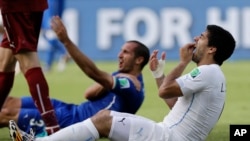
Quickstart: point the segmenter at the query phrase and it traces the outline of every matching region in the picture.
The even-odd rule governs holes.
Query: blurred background
[[[102,60],[114,60],[117,58],[116,53],[120,50],[120,46],[127,40],[138,40],[144,43],[152,50],[156,49],[168,51],[167,59],[172,60],[177,60],[179,48],[185,43],[193,41],[193,37],[201,34],[204,30],[207,24],[216,24],[221,26],[230,31],[237,41],[237,48],[230,60],[235,60],[250,59],[250,1],[246,0],[234,1],[236,0],[210,0],[208,1],[192,0],[185,1],[181,0],[158,0],[150,1],[136,0],[138,1],[130,0],[123,1],[119,0],[65,0],[65,8],[62,17],[66,25],[71,38],[79,47],[84,52],[92,59],[97,61]],[[39,44],[40,56],[43,61],[46,56],[46,51],[48,47],[42,38]]]

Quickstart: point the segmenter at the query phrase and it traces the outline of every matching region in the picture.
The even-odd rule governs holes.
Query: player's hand
[[[59,16],[53,16],[51,22],[51,27],[52,29],[56,34],[59,40],[63,43],[67,42],[69,39],[66,29],[64,25]]]
[[[162,52],[161,57],[159,60],[157,56],[158,54],[158,50],[154,50],[150,57],[149,64],[150,69],[152,73],[155,78],[158,78],[162,76],[164,72],[165,64],[166,53],[164,52]]]
[[[181,48],[180,49],[180,61],[187,64],[188,63],[192,60],[193,52],[195,48],[195,43],[189,43],[185,45]]]

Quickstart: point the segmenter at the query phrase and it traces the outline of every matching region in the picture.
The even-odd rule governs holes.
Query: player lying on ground
[[[81,141],[85,140],[93,141],[103,137],[111,139],[113,141],[204,141],[217,122],[223,110],[225,99],[226,90],[225,83],[225,77],[220,67],[232,54],[235,48],[235,41],[233,37],[229,32],[218,26],[214,25],[208,25],[206,29],[201,35],[194,38],[194,43],[189,43],[180,48],[180,61],[177,65],[168,75],[164,76],[161,66],[158,61],[157,56],[158,51],[154,51],[150,59],[150,67],[155,77],[157,84],[159,87],[159,95],[167,104],[172,109],[165,117],[163,121],[158,123],[152,120],[132,114],[123,113],[107,110],[102,110],[92,117],[84,121],[67,127],[52,135],[41,138],[32,139],[32,136],[25,134],[18,129],[14,122],[10,121],[10,133],[13,140],[17,140],[16,135],[21,137],[28,136],[33,140],[38,141],[70,141],[68,140]],[[192,59],[198,66],[189,73],[181,76],[183,72]],[[60,29],[61,21],[57,18],[53,19],[54,25],[59,27],[54,28],[58,35],[62,29]]]
[[[98,111],[102,109],[106,109],[130,113],[134,114],[138,110],[142,103],[144,98],[144,84],[143,82],[142,71],[144,67],[148,62],[150,54],[149,50],[146,46],[141,43],[137,41],[128,41],[122,46],[121,50],[118,54],[118,71],[114,72],[112,75],[97,68],[95,64],[86,56],[72,43],[68,37],[67,32],[59,33],[60,38],[67,38],[67,42],[61,40],[64,45],[68,47],[68,51],[74,60],[86,75],[96,81],[96,84],[88,88],[85,94],[85,97],[90,100],[79,105],[70,105],[59,102],[59,109],[55,104],[55,110],[61,129],[72,124],[82,121],[98,112]],[[41,119],[40,116],[34,108],[33,110],[34,105],[32,100],[29,98],[23,98],[21,99],[10,99],[9,103],[7,102],[4,107],[0,119],[5,126],[9,119],[14,119],[22,130],[27,131],[29,130],[30,126],[33,128],[36,134],[42,133],[41,128],[39,128]],[[15,106],[18,108],[13,108],[13,102]],[[53,103],[58,103],[58,101],[56,102],[53,101]],[[62,24],[61,27],[65,27]],[[8,116],[13,115],[15,116]]]

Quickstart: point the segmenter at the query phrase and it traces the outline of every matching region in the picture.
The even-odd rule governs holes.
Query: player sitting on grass
[[[100,138],[108,138],[113,141],[204,141],[217,122],[223,110],[226,92],[226,83],[224,75],[220,67],[232,54],[235,48],[235,41],[233,37],[229,32],[218,26],[214,25],[208,25],[206,29],[201,35],[194,38],[194,43],[188,43],[181,48],[180,49],[180,61],[177,65],[168,75],[164,76],[162,66],[161,68],[162,63],[158,62],[157,55],[158,51],[154,51],[150,59],[150,67],[153,73],[159,88],[159,95],[166,103],[171,110],[165,117],[162,122],[158,123],[152,120],[139,116],[131,114],[118,112],[107,110],[102,110],[92,117],[86,120],[67,127],[49,136],[39,138],[35,138],[31,135],[25,134],[25,136],[30,137],[31,141],[94,141]],[[17,141],[16,136],[23,136],[22,132],[20,131],[13,121],[10,121],[10,134],[13,140]],[[189,73],[181,76],[183,72],[192,59],[198,66]],[[54,18],[55,26],[61,26],[60,20]],[[164,53],[161,57],[164,58]]]
[[[92,116],[102,109],[106,109],[134,114],[138,110],[142,103],[144,98],[144,86],[142,74],[143,67],[148,63],[150,53],[148,47],[137,41],[127,41],[122,47],[118,55],[118,71],[114,72],[112,75],[97,68],[95,64],[85,55],[71,42],[71,46],[68,50],[71,56],[86,75],[96,81],[96,84],[88,88],[84,96],[89,100],[79,105],[71,104],[67,104],[61,101],[56,100],[52,100],[60,127],[63,128],[75,123],[82,121]],[[35,108],[33,101],[30,97],[17,98],[9,97],[6,101],[0,115],[0,125],[4,126],[8,126],[8,121],[12,119],[17,122],[18,126],[24,131],[28,132],[28,130],[32,127],[36,135],[43,135],[43,129],[44,125],[39,112]],[[66,31],[62,34],[68,38]]]

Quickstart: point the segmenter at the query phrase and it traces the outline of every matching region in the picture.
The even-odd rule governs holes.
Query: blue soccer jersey
[[[136,88],[133,82],[129,78],[125,77],[117,77],[118,72],[112,73],[114,80],[114,85],[113,89],[105,94],[101,97],[95,100],[90,100],[78,105],[74,104],[69,104],[58,100],[52,99],[52,103],[54,107],[57,118],[61,128],[63,128],[75,123],[82,121],[92,116],[102,109],[115,110],[113,111],[125,112],[134,114],[138,110],[142,103],[144,99],[144,86],[143,79],[142,75],[137,77],[141,85],[139,92]],[[36,108],[31,97],[22,97],[22,106],[17,123],[21,130],[28,132],[31,127],[37,135],[44,131],[44,123],[41,118],[40,114]]]
[[[141,87],[140,91],[136,90],[136,88],[133,82],[129,79],[125,77],[114,77],[114,79],[115,85],[113,89],[105,94],[102,98],[92,101],[85,102],[78,106],[78,112],[80,117],[83,117],[80,119],[86,119],[84,118],[89,117],[96,113],[102,109],[106,109],[123,112],[132,113],[134,114],[138,110],[144,99],[144,87],[142,75],[141,74],[138,78],[139,82],[140,80]],[[113,72],[113,76],[117,74],[119,72],[115,72],[114,74]]]

